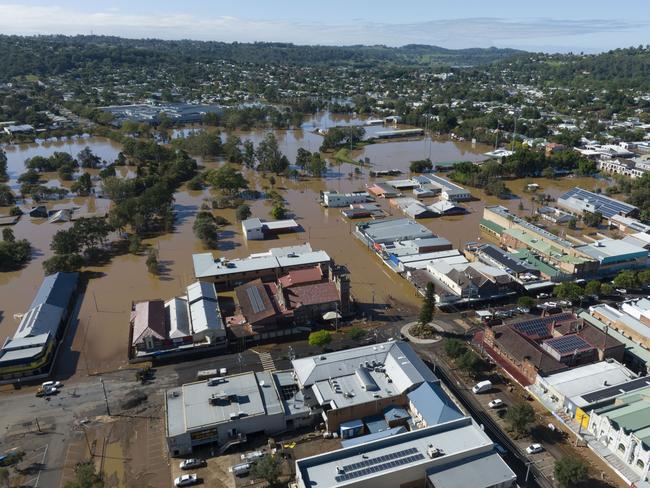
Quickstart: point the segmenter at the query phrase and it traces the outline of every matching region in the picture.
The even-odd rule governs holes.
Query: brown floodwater
[[[376,314],[382,314],[384,305],[389,303],[403,313],[416,310],[421,300],[406,281],[391,271],[351,233],[355,224],[344,220],[339,209],[323,209],[318,202],[318,193],[323,190],[350,191],[364,189],[371,180],[367,172],[373,168],[400,168],[407,173],[410,160],[427,157],[430,149],[432,161],[479,160],[488,147],[421,137],[412,141],[393,141],[370,145],[352,154],[354,158],[369,157],[374,165],[355,176],[353,166],[346,164],[332,169],[326,178],[299,180],[277,177],[275,186],[284,196],[291,214],[303,227],[303,232],[285,235],[273,240],[246,242],[232,210],[219,210],[214,213],[226,217],[231,223],[221,229],[218,249],[213,251],[215,256],[240,257],[274,247],[310,242],[313,248],[326,250],[338,264],[345,265],[350,272],[353,294],[367,312],[376,303]],[[212,190],[188,191],[183,188],[175,194],[176,225],[174,232],[144,242],[158,249],[162,274],[153,277],[146,270],[144,255],[125,255],[116,257],[106,266],[89,268],[99,275],[90,281],[79,315],[80,322],[71,349],[78,354],[77,364],[67,366],[82,376],[90,372],[108,371],[124,366],[127,358],[128,325],[131,302],[157,298],[166,299],[179,294],[193,281],[192,253],[205,251],[192,232],[193,218],[204,201],[210,202]],[[35,257],[23,270],[0,274],[1,317],[0,342],[15,331],[17,325],[12,314],[25,312],[43,278],[42,261],[50,255],[49,245],[52,235],[69,224],[56,225],[34,220],[24,216],[14,228],[17,238],[27,237],[34,245]],[[519,199],[502,201],[485,195],[479,190],[471,190],[477,200],[466,204],[471,213],[465,216],[425,219],[422,223],[457,246],[478,238],[478,224],[484,205],[500,203],[516,211]],[[12,179],[22,172],[24,159],[37,154],[47,155],[56,150],[67,150],[74,155],[87,145],[106,160],[113,161],[120,149],[120,145],[99,137],[75,142],[7,147]],[[309,131],[297,130],[275,131],[283,151],[292,161],[299,146],[314,151],[320,146],[322,137]],[[249,201],[254,217],[268,218],[271,207],[267,200]],[[270,183],[258,173],[243,170],[254,189],[270,189]],[[546,188],[579,184],[577,180],[536,181]],[[257,143],[268,131],[255,131],[237,133]],[[99,206],[106,201],[92,198],[74,199],[74,203]],[[521,182],[507,182],[528,206],[526,195],[512,186]],[[332,117],[321,116],[313,125],[332,123]],[[217,161],[200,161],[209,169],[222,164]],[[387,201],[379,201],[387,210],[401,217],[398,211],[389,208]],[[124,177],[131,176],[132,168],[119,168]],[[594,181],[590,179],[584,186],[591,189]],[[47,205],[70,204],[70,200]],[[355,120],[348,116],[347,124]]]

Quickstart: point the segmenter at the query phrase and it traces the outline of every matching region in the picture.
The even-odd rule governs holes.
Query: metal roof
[[[33,308],[40,304],[45,303],[66,309],[69,304],[71,297],[76,289],[78,281],[78,273],[70,273],[60,272],[45,277],[29,308]]]
[[[460,418],[464,416],[456,405],[438,383],[426,382],[407,395],[410,401],[429,427],[430,426]]]
[[[591,404],[606,399],[611,398],[643,388],[650,387],[650,377],[645,376],[621,384],[617,384],[587,393],[581,395],[581,399],[584,400],[585,404]]]
[[[490,488],[497,486],[508,486],[510,482],[515,487],[516,475],[496,452],[490,451],[486,453],[478,454],[468,459],[464,459],[431,469],[427,471],[429,483],[436,488],[455,488],[459,487]]]
[[[581,212],[585,210],[593,212],[600,212],[606,219],[618,214],[627,216],[639,210],[634,206],[606,196],[575,187],[558,197],[557,202],[573,210],[577,210]]]
[[[198,300],[202,298],[213,301],[218,301],[216,290],[213,284],[208,282],[201,281],[197,281],[187,286],[187,298],[189,303],[193,303]]]
[[[359,232],[374,243],[382,243],[415,239],[418,238],[428,238],[436,236],[428,228],[410,219],[405,218],[371,222],[360,224],[357,227]]]

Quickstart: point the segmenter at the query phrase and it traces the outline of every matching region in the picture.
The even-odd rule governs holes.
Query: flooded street
[[[274,247],[310,242],[313,248],[326,250],[337,264],[345,265],[350,272],[353,295],[364,311],[378,318],[385,313],[413,313],[419,305],[420,298],[406,281],[391,271],[358,240],[351,235],[355,222],[344,221],[339,209],[323,209],[317,200],[321,190],[351,191],[363,189],[376,179],[368,177],[369,170],[400,168],[407,174],[410,161],[427,157],[430,151],[432,161],[480,161],[488,147],[422,137],[413,141],[385,142],[369,145],[351,154],[354,159],[368,157],[373,165],[361,169],[361,174],[354,174],[355,167],[347,164],[332,168],[327,178],[298,180],[276,177],[275,188],[285,197],[290,215],[301,224],[303,231],[273,240],[247,242],[242,237],[240,224],[236,222],[234,210],[216,210],[215,214],[228,218],[230,224],[220,229],[219,249],[213,251],[215,256],[240,257]],[[79,315],[79,324],[74,334],[69,364],[64,365],[65,372],[71,375],[115,370],[127,364],[130,302],[157,298],[164,299],[183,293],[185,287],[193,281],[192,253],[205,251],[192,232],[194,217],[204,200],[211,201],[212,191],[187,191],[183,188],[175,194],[175,232],[143,242],[158,249],[161,274],[155,277],[146,271],[145,255],[123,255],[115,257],[109,265],[87,268],[97,274],[89,283]],[[0,326],[0,341],[13,334],[18,324],[12,315],[25,312],[43,278],[42,261],[51,255],[49,246],[53,233],[69,224],[50,224],[24,215],[14,229],[16,237],[29,239],[34,247],[34,259],[21,271],[0,274],[1,317]],[[478,238],[478,224],[484,205],[500,203],[516,211],[519,199],[499,200],[476,189],[470,189],[477,200],[466,204],[470,213],[464,216],[420,220],[434,232],[448,239],[456,246]],[[62,143],[6,147],[12,183],[24,169],[24,160],[35,155],[48,155],[58,149],[75,155],[87,145],[105,160],[112,162],[120,151],[120,145],[105,139],[92,138]],[[275,132],[282,152],[293,162],[300,146],[315,152],[321,144],[322,137],[307,130],[280,130]],[[72,203],[89,208],[105,206],[109,201],[91,198],[48,202],[49,209]],[[269,219],[270,201],[261,199],[248,202],[254,217]],[[544,193],[551,193],[550,184],[556,189],[582,184],[576,178],[549,182],[537,179]],[[270,190],[271,184],[255,171],[242,170],[254,189]],[[516,195],[522,197],[526,209],[530,208],[530,195],[522,192],[522,181],[506,182]],[[256,145],[268,131],[236,132],[243,139],[251,139]],[[317,128],[332,122],[331,117],[321,117],[309,122]],[[402,217],[401,213],[389,207],[387,201],[379,201],[395,217]],[[129,168],[118,168],[118,173],[125,177],[133,176]],[[205,162],[207,168],[218,167],[219,162]],[[591,179],[584,186],[592,189],[595,180]]]

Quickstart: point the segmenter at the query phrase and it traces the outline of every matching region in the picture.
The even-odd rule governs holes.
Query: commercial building
[[[524,386],[535,384],[538,380],[538,376],[545,377],[578,366],[608,359],[623,361],[625,346],[620,342],[571,313],[560,313],[546,316],[492,327],[484,331],[483,338],[485,350],[516,379]]]
[[[436,237],[428,228],[409,219],[403,218],[399,218],[374,222],[370,222],[358,224],[355,229],[355,236],[361,240],[369,246],[376,246],[387,243],[402,241]]]
[[[645,234],[647,237],[650,232],[650,225],[645,224],[634,218],[618,215],[614,215],[607,221],[610,227],[616,228],[625,233],[633,235],[639,233]]]
[[[617,397],[612,405],[599,408],[592,411],[589,418],[588,431],[598,443],[622,462],[636,479],[628,479],[632,476],[625,476],[627,482],[647,481],[650,462],[650,386]]]
[[[617,309],[607,304],[600,304],[589,307],[589,312],[591,315],[605,324],[609,327],[619,331],[644,347],[650,349],[650,328],[648,316],[650,309],[650,301],[646,299],[639,299],[626,304],[625,309]]]
[[[451,201],[467,201],[472,199],[472,196],[470,192],[464,188],[446,179],[436,175],[430,174],[416,176],[413,180],[418,183],[418,188],[422,191],[430,191],[440,195],[443,199]]]
[[[649,254],[648,250],[632,243],[621,239],[604,238],[589,244],[575,247],[575,252],[593,260],[598,263],[598,276],[610,276],[616,274],[622,270],[633,269],[642,269],[647,267]]]
[[[99,109],[112,115],[113,119],[112,124],[120,127],[125,121],[145,122],[154,125],[158,124],[163,116],[175,123],[179,124],[199,122],[202,122],[205,115],[210,113],[221,114],[223,110],[222,106],[212,105],[189,104],[181,103],[166,103],[162,104],[138,104],[100,107]]]
[[[11,382],[22,379],[39,379],[49,375],[72,308],[78,283],[78,274],[60,272],[45,277],[32,302],[13,336],[6,339],[0,351],[0,382]]]
[[[628,217],[638,215],[638,208],[634,206],[606,196],[575,187],[557,198],[557,205],[562,208],[576,215],[581,215],[585,212],[589,212],[593,213],[600,212],[604,218],[608,219],[615,215],[620,215]]]
[[[223,289],[230,289],[236,286],[258,278],[264,281],[274,281],[284,274],[294,269],[306,268],[320,265],[324,268],[330,265],[331,259],[325,251],[313,251],[309,244],[293,246],[273,248],[263,253],[253,254],[246,258],[231,259],[221,258],[215,260],[212,253],[202,253],[193,255],[194,272],[197,279],[214,282],[217,287]]]
[[[475,488],[508,488],[516,486],[516,476],[496,452],[493,443],[481,428],[467,416],[437,425],[399,434],[295,461],[298,488],[307,488],[315,486],[357,488],[407,488],[419,486],[430,488],[449,488],[463,486]]]
[[[252,218],[242,221],[242,233],[247,240],[263,240],[269,237],[283,233],[294,232],[300,230],[300,225],[293,219],[288,219],[272,221],[263,221],[258,218]]]
[[[360,204],[368,202],[370,200],[370,196],[368,192],[339,193],[335,191],[323,191],[321,194],[321,201],[323,206],[332,208],[337,207],[347,207],[354,204]]]
[[[475,256],[480,261],[488,265],[501,269],[512,276],[521,283],[530,283],[539,280],[540,276],[540,271],[532,265],[512,254],[492,244],[468,244],[467,251]]]
[[[173,298],[165,302],[161,300],[144,301],[133,303],[130,322],[131,330],[131,344],[130,357],[142,359],[153,355],[170,354],[177,352],[193,352],[198,347],[204,346],[221,350],[228,345],[227,332],[222,316],[216,291],[212,283],[198,281],[188,286],[184,295]]]

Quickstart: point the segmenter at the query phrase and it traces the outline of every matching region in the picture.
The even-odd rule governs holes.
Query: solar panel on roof
[[[561,354],[567,354],[579,350],[589,349],[593,347],[578,335],[568,335],[547,340],[544,342]]]
[[[417,448],[412,448],[407,450],[401,451],[383,457],[385,458],[397,455],[398,459],[391,461],[366,467],[342,474],[336,476],[334,481],[341,482],[379,472],[399,466],[405,465],[426,458],[423,454],[417,452]],[[371,461],[377,460],[380,458],[375,458],[372,460],[368,460],[361,463],[356,463],[350,466],[354,466]],[[403,456],[407,452],[412,455]],[[343,470],[347,470],[347,466],[345,466]]]
[[[568,191],[559,198],[562,199],[576,198],[587,202],[595,207],[595,210],[599,211],[604,217],[608,218],[614,215],[619,214],[627,215],[637,209],[636,207],[605,196],[590,192],[577,187]]]
[[[261,296],[260,295],[259,290],[255,287],[250,287],[246,289],[249,300],[253,309],[254,313],[259,313],[265,310],[265,306]]]

